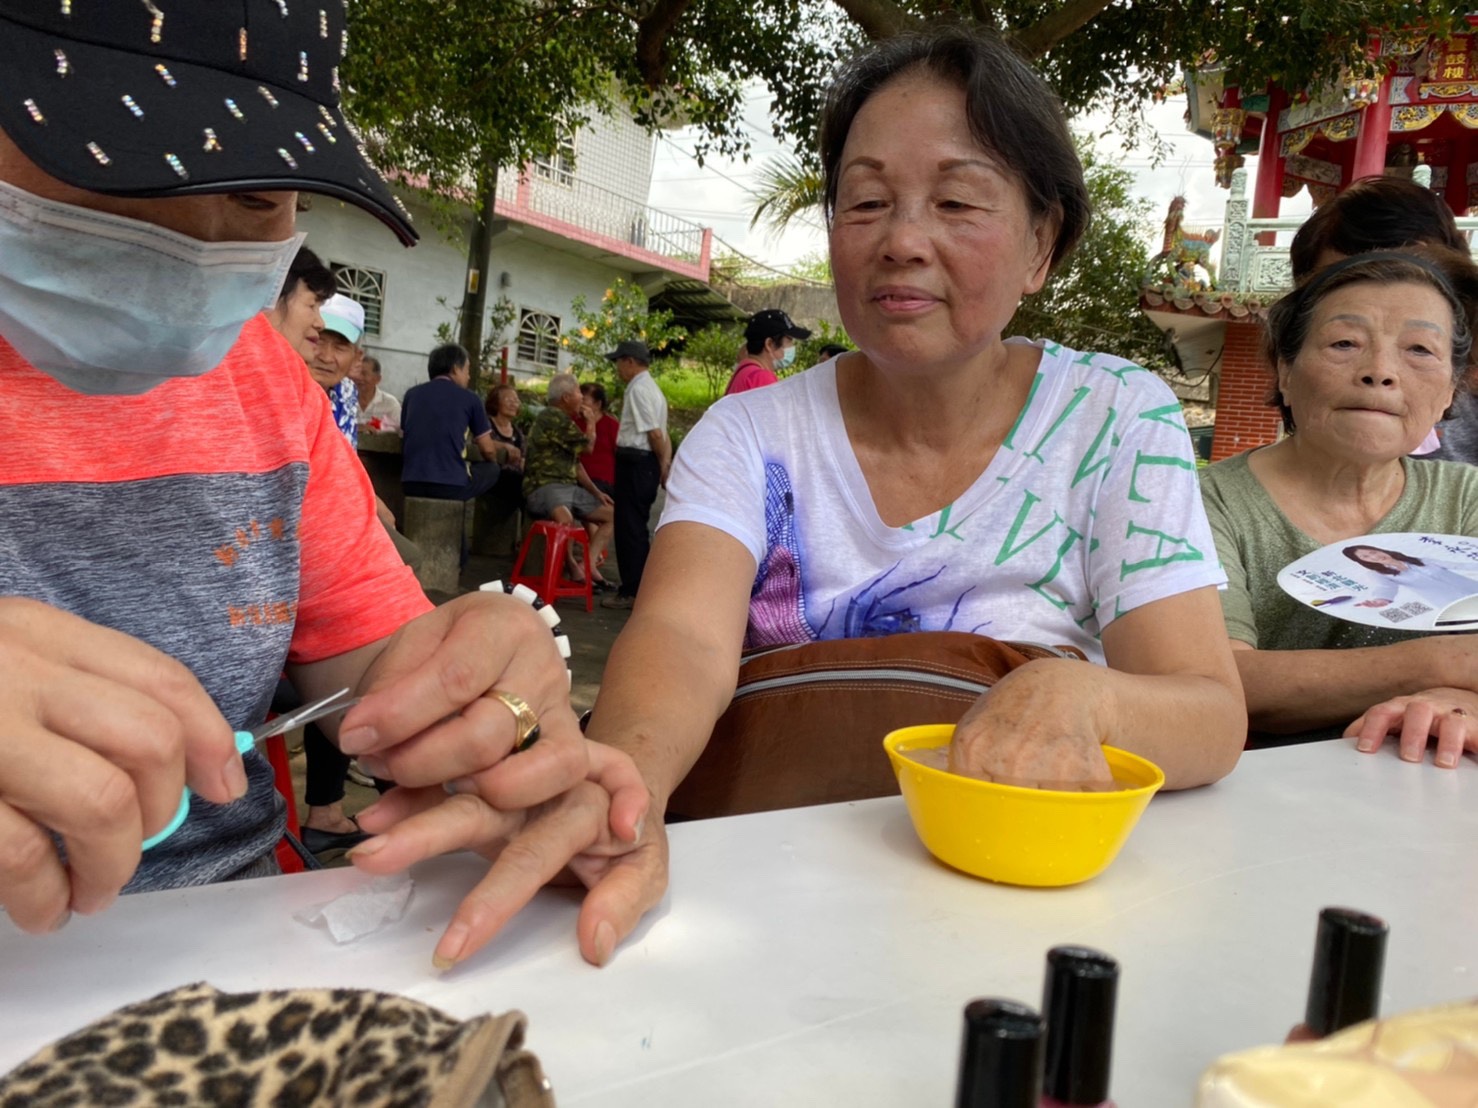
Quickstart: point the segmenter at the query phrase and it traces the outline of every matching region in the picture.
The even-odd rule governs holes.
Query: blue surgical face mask
[[[796,354],[796,347],[793,345],[785,348],[776,363],[777,368],[782,368],[791,366],[794,362]]]
[[[207,243],[142,221],[45,200],[0,181],[0,334],[33,366],[75,391],[95,395],[140,394],[172,378],[202,375],[220,363],[250,319],[274,301],[304,235],[273,243],[230,242]]]

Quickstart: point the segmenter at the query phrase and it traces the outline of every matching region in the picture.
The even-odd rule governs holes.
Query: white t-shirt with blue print
[[[1076,647],[1101,662],[1100,631],[1119,615],[1150,602],[1224,581],[1200,498],[1192,449],[1178,401],[1156,374],[1108,354],[1082,354],[1047,341],[1024,409],[989,466],[956,502],[900,528],[882,523],[845,431],[837,396],[835,360],[762,389],[726,397],[714,405],[686,438],[674,462],[662,525],[685,520],[713,526],[740,541],[756,559],[746,648],[924,630],[968,631],[998,638]]]

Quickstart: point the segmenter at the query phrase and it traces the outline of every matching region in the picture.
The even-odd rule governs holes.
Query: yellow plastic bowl
[[[1011,786],[963,777],[924,765],[903,753],[948,745],[954,725],[928,725],[900,729],[887,735],[883,744],[893,767],[915,829],[926,848],[942,862],[972,875],[1009,884],[1043,887],[1071,885],[1097,876],[1114,860],[1154,793],[1165,783],[1164,773],[1150,761],[1111,746],[1102,748],[1111,771],[1121,790],[1112,792],[1070,792]]]

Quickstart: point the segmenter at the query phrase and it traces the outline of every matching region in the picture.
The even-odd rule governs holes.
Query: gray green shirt
[[[1207,468],[1200,477],[1204,503],[1228,585],[1220,595],[1230,637],[1265,650],[1333,649],[1384,645],[1418,637],[1421,633],[1348,623],[1300,603],[1282,590],[1275,580],[1280,569],[1323,546],[1300,530],[1281,511],[1250,469],[1246,452]],[[1478,468],[1462,464],[1405,458],[1406,486],[1395,505],[1370,533],[1421,532],[1478,536]]]

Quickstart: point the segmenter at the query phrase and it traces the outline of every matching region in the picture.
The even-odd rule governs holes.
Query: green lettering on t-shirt
[[[1043,374],[1039,372],[1034,375],[1026,401],[1002,444],[1004,448],[1014,450],[1014,435],[1031,407],[1034,396],[1043,378]]]
[[[1126,539],[1139,535],[1155,536],[1156,540],[1155,556],[1138,562],[1121,562],[1120,580],[1146,569],[1157,568],[1177,562],[1202,561],[1205,555],[1184,537],[1174,536],[1161,531],[1139,527],[1131,521],[1126,532]],[[1167,544],[1172,552],[1166,554]]]
[[[932,540],[946,535],[960,541],[965,541],[962,535],[957,532],[958,525],[954,528],[949,527],[948,523],[953,505],[947,505],[941,510],[937,527],[933,534],[929,536]]]
[[[1109,436],[1116,419],[1116,410],[1110,406],[1098,433],[1081,459],[1071,485],[1073,487],[1096,471],[1109,465],[1111,458],[1111,451],[1105,451],[1092,466],[1088,464],[1090,459],[1098,451],[1106,436]],[[1110,447],[1117,447],[1121,441],[1117,435],[1111,435]]]
[[[1090,393],[1091,389],[1086,386],[1080,386],[1074,393],[1070,400],[1036,445],[1025,457],[1045,462],[1041,452],[1042,447],[1046,444],[1070,417],[1073,412]]]
[[[1016,541],[1034,505],[1041,499],[1028,491],[1020,509],[995,559],[994,565],[1000,566],[1040,539],[1059,524],[1063,523],[1062,517],[1054,511],[1052,521],[1018,544]]]
[[[1137,450],[1132,472],[1128,498],[1130,502],[1149,503],[1151,498],[1142,495],[1137,491],[1136,484],[1138,472],[1142,466],[1165,466],[1195,471],[1195,464],[1185,457],[1148,455]]]
[[[1117,378],[1121,383],[1126,376],[1134,372],[1149,372],[1145,367],[1131,363],[1126,364],[1116,369],[1112,369],[1101,363],[1094,363],[1095,367]]]
[[[1069,601],[1050,594],[1042,587],[1051,582],[1060,572],[1065,557],[1071,549],[1083,536],[1069,526],[1067,538],[1059,545],[1054,563],[1043,577],[1034,582],[1028,583],[1027,587],[1036,592],[1059,610],[1067,608]]]
[[[1184,430],[1186,426],[1184,420],[1184,411],[1178,401],[1161,407],[1141,412],[1138,417],[1140,419],[1161,422],[1176,428]]]

